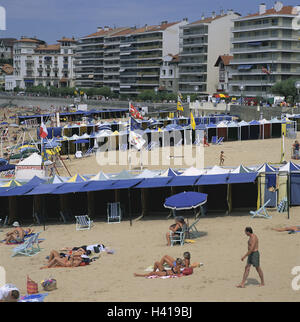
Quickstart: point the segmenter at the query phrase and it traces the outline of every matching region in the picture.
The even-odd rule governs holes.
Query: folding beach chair
[[[93,221],[91,221],[88,215],[82,215],[80,216],[75,216],[76,222],[76,230],[88,230],[90,229],[92,224],[93,224]]]
[[[250,213],[252,216],[252,218],[259,217],[267,218],[269,219],[273,217],[271,216],[267,213],[266,206],[270,203],[271,199],[269,199],[261,208],[256,211],[250,211]]]
[[[277,208],[277,211],[280,213],[287,212],[288,210],[288,202],[286,197],[284,197],[280,202]]]
[[[8,222],[8,216],[6,216],[4,220],[4,222],[2,218],[0,219],[0,223],[2,223],[2,227],[7,226]]]
[[[84,154],[83,156],[86,157],[91,156],[93,153],[93,148],[89,148]]]
[[[212,136],[211,143],[213,144],[217,144],[218,138],[217,136]]]
[[[108,223],[120,223],[121,219],[121,209],[120,202],[116,202],[114,203],[108,203],[107,206],[107,215]]]
[[[219,145],[223,142],[224,138],[225,137],[222,137],[218,138],[218,139],[216,144]]]
[[[29,238],[22,244],[16,247],[12,250],[13,253],[11,257],[13,257],[19,254],[22,255],[29,256],[33,256],[39,252],[41,251],[41,250],[38,243],[39,243],[38,237],[39,237],[40,232],[33,235]],[[37,245],[37,247],[34,247],[34,245]]]
[[[187,225],[184,225],[181,232],[176,232],[170,231],[170,238],[171,246],[174,246],[175,243],[179,243],[181,247],[182,245],[183,247],[185,240],[187,232],[188,234],[188,229]]]
[[[198,233],[198,231],[196,225],[199,222],[200,218],[199,216],[192,224],[187,227],[187,229],[186,234],[189,239],[193,234]]]

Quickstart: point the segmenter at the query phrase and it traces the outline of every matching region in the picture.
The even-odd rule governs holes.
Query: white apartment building
[[[227,13],[221,12],[218,16],[214,11],[211,17],[205,18],[203,15],[200,20],[193,22],[181,27],[180,38],[180,50],[179,55],[180,59],[179,66],[179,92],[189,94],[195,93],[199,95],[213,95],[217,90],[219,82],[219,73],[215,63],[221,53],[230,52],[231,43],[230,43],[232,32],[233,20],[241,16],[229,9]]]
[[[23,88],[41,85],[45,86],[68,87],[73,87],[75,79],[74,66],[74,52],[76,45],[76,40],[73,38],[63,38],[59,40],[57,44],[52,45],[48,45],[43,41],[33,38],[27,38],[23,37],[14,43],[14,60],[13,58],[14,76],[18,81],[19,87]],[[13,80],[9,79],[10,83],[14,84]]]
[[[230,95],[254,97],[259,96],[267,97],[272,96],[271,92],[271,88],[276,82],[285,80],[292,77],[300,77],[300,52],[299,31],[293,27],[296,17],[300,12],[300,6],[284,6],[282,2],[276,1],[272,9],[267,9],[266,4],[261,4],[257,13],[238,18],[234,20],[232,44],[232,48],[231,52],[234,58],[231,60],[232,74],[232,79],[230,82]]]
[[[165,21],[158,25],[148,26],[146,25],[141,28],[135,28],[126,27],[113,29],[108,27],[99,28],[96,33],[80,38],[76,52],[76,86],[81,87],[94,87],[109,86],[111,90],[121,94],[138,94],[143,90],[159,88],[160,84],[160,69],[162,60],[166,55],[171,54],[176,55],[179,51],[179,27],[188,23],[184,18],[182,21],[178,22],[169,23]]]

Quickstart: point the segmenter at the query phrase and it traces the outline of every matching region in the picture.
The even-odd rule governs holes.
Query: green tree
[[[297,95],[297,91],[295,87],[295,83],[297,80],[293,78],[289,78],[289,79],[279,82],[276,83],[271,89],[272,93],[275,94],[282,96],[283,96],[287,99],[289,96],[291,100],[294,101]]]

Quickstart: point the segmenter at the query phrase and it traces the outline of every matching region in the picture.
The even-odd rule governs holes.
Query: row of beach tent
[[[260,166],[248,167],[241,165],[232,169],[216,166],[206,169],[198,169],[193,167],[183,170],[177,170],[170,168],[162,171],[145,169],[141,173],[136,175],[126,170],[124,170],[116,174],[106,174],[101,171],[93,176],[81,175],[77,174],[69,178],[62,177],[55,175],[47,180],[35,177],[26,183],[32,185],[33,184],[47,183],[51,184],[68,183],[77,183],[89,181],[119,180],[128,179],[156,178],[182,176],[180,177],[191,176],[212,175],[229,174],[233,174],[256,173],[260,174],[291,173],[300,173],[300,165],[294,163],[290,161],[284,165],[278,166],[270,165],[266,163]],[[22,186],[25,182],[13,179],[0,185],[0,188],[10,188],[20,186]]]

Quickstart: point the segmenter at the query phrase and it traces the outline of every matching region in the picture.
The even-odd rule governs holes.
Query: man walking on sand
[[[242,281],[237,287],[241,288],[245,288],[245,283],[248,277],[250,270],[252,264],[256,269],[258,273],[261,280],[261,282],[259,286],[264,286],[264,280],[263,273],[260,267],[260,257],[258,249],[258,238],[253,232],[252,228],[250,227],[246,227],[245,230],[245,234],[249,237],[248,244],[248,252],[241,258],[242,262],[246,257],[248,257],[247,264],[245,268],[245,270]]]

